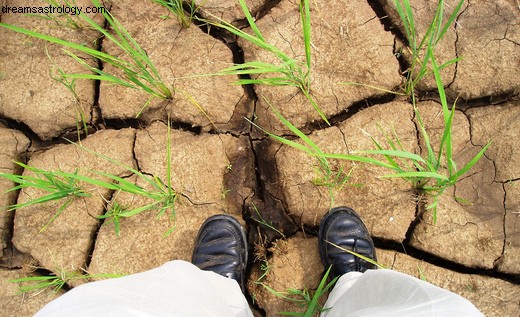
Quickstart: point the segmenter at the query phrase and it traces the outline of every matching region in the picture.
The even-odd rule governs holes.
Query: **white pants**
[[[252,312],[236,281],[221,276],[212,272],[202,271],[190,263],[178,260],[169,262],[158,268],[149,271],[120,278],[89,283],[75,288],[45,306],[35,316],[157,316],[194,316],[253,317]],[[457,295],[407,275],[389,270],[371,270],[364,273],[354,272],[346,274],[339,279],[324,307],[332,308],[321,315],[326,317],[347,316],[483,316],[469,301]]]

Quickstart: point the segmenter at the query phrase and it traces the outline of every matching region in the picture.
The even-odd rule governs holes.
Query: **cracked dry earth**
[[[166,176],[167,117],[172,118],[171,145],[172,185],[179,194],[176,222],[149,211],[121,221],[121,234],[117,236],[112,225],[95,218],[104,214],[107,200],[126,206],[138,206],[148,203],[142,198],[98,188],[89,189],[96,195],[74,200],[46,231],[39,232],[61,204],[57,202],[32,206],[9,212],[1,207],[0,315],[30,316],[48,302],[84,281],[68,283],[66,289],[17,295],[18,284],[7,282],[13,278],[70,271],[96,273],[133,273],[151,269],[171,259],[189,260],[198,228],[207,217],[223,212],[239,218],[247,227],[256,258],[249,264],[248,298],[254,300],[256,315],[274,316],[283,311],[300,311],[300,307],[275,297],[255,282],[262,275],[261,260],[266,258],[271,268],[263,282],[276,290],[316,288],[323,272],[317,250],[316,228],[331,204],[329,189],[316,185],[317,162],[303,153],[273,141],[247,123],[245,116],[272,133],[289,134],[261,97],[266,97],[284,116],[304,131],[326,152],[340,153],[373,147],[364,131],[381,140],[383,135],[378,125],[389,131],[394,127],[404,147],[419,153],[424,150],[412,105],[405,99],[376,90],[339,84],[346,81],[360,82],[392,90],[403,84],[402,73],[410,62],[400,22],[392,1],[337,0],[312,2],[313,96],[332,123],[330,127],[320,121],[317,113],[295,88],[262,86],[244,87],[230,85],[234,76],[175,79],[196,74],[213,73],[241,60],[273,61],[266,52],[213,28],[211,32],[195,25],[182,30],[174,19],[162,19],[169,11],[149,1],[131,0],[111,3],[111,12],[147,51],[165,82],[192,95],[207,113],[213,124],[181,94],[176,94],[171,101],[153,102],[137,120],[135,116],[149,97],[138,91],[91,81],[77,81],[77,102],[66,88],[48,77],[54,62],[68,72],[81,72],[80,68],[57,47],[0,28],[0,172],[27,173],[13,164],[14,159],[39,168],[83,173],[94,176],[94,170],[111,173],[147,186],[126,170],[66,142],[63,137],[76,140],[77,110],[85,112],[90,134],[80,136],[83,146],[164,180]],[[520,316],[520,78],[520,9],[514,0],[468,0],[436,51],[440,63],[459,56],[464,58],[443,71],[448,97],[459,102],[453,126],[455,160],[461,167],[491,139],[492,145],[474,168],[440,199],[437,224],[433,224],[429,201],[403,180],[377,178],[387,171],[371,166],[332,161],[333,170],[353,170],[349,182],[340,190],[333,190],[334,205],[351,205],[364,219],[377,245],[379,262],[387,267],[418,277],[421,271],[427,281],[468,298],[487,316]],[[298,59],[304,56],[297,0],[277,1],[247,1],[266,40]],[[49,22],[17,14],[2,14],[0,21],[90,45],[98,35],[95,31],[60,28]],[[419,109],[433,142],[438,144],[442,131],[442,114],[432,79],[421,82]],[[201,6],[201,16],[212,14],[244,26],[244,15],[234,0],[207,0]],[[14,184],[0,178],[0,207],[27,201],[43,193],[33,188],[4,194]],[[433,1],[419,0],[413,2],[418,33],[423,35],[436,7]],[[261,216],[286,236],[257,225],[256,205]],[[104,40],[99,48],[116,55],[118,48]],[[3,5],[24,6],[34,1],[4,0]],[[86,62],[112,72],[117,70],[85,57]],[[175,224],[176,228],[167,238],[162,235]],[[447,0],[447,13],[456,1]],[[89,6],[89,1],[78,1],[78,6]],[[101,15],[93,17],[103,24]]]

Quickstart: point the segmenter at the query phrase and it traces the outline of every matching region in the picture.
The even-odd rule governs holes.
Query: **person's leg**
[[[349,316],[483,316],[469,301],[453,293],[407,275],[389,270],[375,270],[376,266],[356,256],[337,247],[355,252],[370,259],[376,260],[375,247],[367,229],[360,218],[352,209],[345,207],[333,208],[325,217],[320,224],[319,238],[319,248],[322,261],[326,268],[332,265],[331,278],[340,277],[330,294],[324,307],[330,309],[321,314],[326,317]]]
[[[456,294],[405,274],[391,270],[382,269],[378,270],[369,270],[364,273],[356,272],[347,273],[340,278],[330,294],[325,306],[332,308],[321,315],[326,317],[359,316],[369,317],[390,316],[454,316],[483,316],[469,301]]]
[[[48,316],[166,316],[252,316],[251,312],[238,284],[233,280],[209,271],[202,271],[191,263],[183,261],[172,261],[152,270],[119,278],[85,284],[73,289],[47,305],[34,316]]]
[[[239,285],[244,285],[245,268],[247,261],[247,243],[244,232],[240,224],[230,216],[216,216],[208,218],[199,231],[192,262],[196,265],[183,261],[172,261],[152,270],[120,278],[90,283],[74,288],[40,310],[35,316],[117,316],[237,316],[252,317],[252,313]]]

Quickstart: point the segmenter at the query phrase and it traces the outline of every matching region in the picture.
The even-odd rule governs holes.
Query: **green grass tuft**
[[[96,31],[103,35],[105,41],[110,41],[122,51],[122,54],[116,56],[105,53],[89,47],[83,44],[79,44],[47,35],[41,33],[16,26],[3,23],[0,23],[1,27],[32,37],[56,44],[64,47],[63,51],[90,72],[89,73],[71,74],[66,74],[62,75],[63,78],[72,79],[79,79],[98,80],[146,92],[150,96],[141,110],[136,115],[137,118],[154,98],[165,99],[172,99],[172,90],[164,83],[145,50],[141,48],[120,22],[111,15],[108,10],[104,10],[102,14],[108,24],[115,34],[111,34],[103,25],[100,25],[83,13],[79,14],[79,19],[87,24],[91,29]],[[122,74],[112,74],[92,66],[87,63],[79,56],[75,52],[85,54],[101,61],[107,65],[111,65],[122,72]],[[93,5],[97,7],[103,7],[98,0],[92,0]]]
[[[255,282],[262,286],[275,296],[297,304],[302,307],[303,311],[299,312],[280,312],[279,315],[292,316],[301,316],[308,317],[317,316],[322,312],[328,310],[319,304],[319,299],[325,295],[333,286],[338,278],[337,276],[327,284],[327,280],[330,273],[331,267],[329,267],[320,282],[316,290],[312,292],[306,288],[302,290],[298,289],[289,289],[284,292],[277,291],[260,281]]]
[[[449,106],[440,72],[445,67],[457,61],[458,58],[438,66],[435,56],[435,48],[457,16],[464,1],[460,1],[446,23],[442,22],[444,1],[440,0],[434,17],[426,34],[420,42],[418,41],[411,6],[408,0],[396,1],[399,14],[403,21],[414,58],[414,64],[408,73],[406,93],[410,95],[421,135],[426,145],[427,153],[422,156],[404,148],[394,130],[392,136],[379,127],[385,138],[385,143],[381,142],[370,136],[375,146],[375,150],[353,151],[348,154],[324,153],[309,137],[305,135],[279,114],[275,109],[271,107],[282,123],[303,141],[303,145],[291,140],[266,132],[271,137],[287,145],[303,151],[311,156],[315,156],[325,168],[330,167],[325,159],[337,159],[363,163],[383,167],[391,171],[383,178],[400,178],[410,182],[413,187],[432,197],[434,202],[426,207],[433,210],[433,222],[437,221],[437,207],[439,199],[446,189],[456,184],[481,158],[491,143],[486,144],[473,158],[459,169],[454,161],[452,143],[452,126],[455,113],[455,104]],[[444,125],[443,133],[439,146],[435,149],[430,140],[426,127],[416,106],[414,89],[416,84],[428,74],[433,74],[443,111]],[[420,57],[424,52],[424,58]]]
[[[50,289],[56,293],[66,285],[72,282],[80,280],[88,280],[94,278],[116,278],[124,276],[120,274],[82,274],[76,271],[68,271],[60,270],[59,275],[37,276],[31,276],[10,280],[11,283],[20,283],[19,292],[21,294],[36,291],[42,291],[46,289]]]
[[[78,174],[78,169],[73,173],[68,173],[60,171],[47,171],[18,162],[14,162],[18,165],[26,170],[31,172],[34,176],[26,174],[22,175],[6,173],[0,173],[0,177],[10,180],[17,185],[8,190],[7,192],[15,191],[30,187],[41,190],[47,193],[40,197],[21,203],[14,204],[8,207],[8,211],[12,211],[33,205],[52,201],[65,200],[48,222],[40,229],[40,232],[44,231],[68,206],[76,197],[88,197],[92,195],[81,187],[77,178]]]
[[[256,84],[274,86],[291,86],[296,87],[300,90],[326,123],[330,125],[329,121],[312,96],[311,89],[311,35],[310,4],[309,0],[302,0],[300,3],[300,12],[305,53],[305,62],[303,63],[292,58],[274,45],[267,42],[257,26],[244,0],[239,0],[240,4],[251,29],[253,34],[244,31],[230,23],[216,18],[216,21],[199,19],[208,24],[228,31],[233,34],[274,55],[280,63],[274,64],[258,61],[247,62],[224,69],[213,75],[248,75],[254,77],[258,75],[271,75],[270,77],[248,78],[242,78],[235,82],[235,84],[242,85]]]
[[[76,197],[90,197],[95,188],[105,188],[118,193],[123,192],[147,198],[151,200],[149,204],[126,209],[114,202],[108,205],[106,214],[98,218],[103,219],[109,219],[104,223],[114,223],[116,233],[119,234],[120,228],[120,219],[130,217],[146,211],[154,210],[158,211],[157,218],[162,217],[168,210],[170,219],[174,221],[176,217],[175,206],[179,194],[172,188],[171,173],[170,125],[168,122],[167,143],[167,180],[166,184],[158,176],[149,176],[129,166],[123,164],[111,158],[87,148],[77,143],[73,143],[82,150],[102,158],[107,161],[132,173],[149,185],[150,189],[138,185],[134,182],[125,178],[105,172],[93,171],[98,177],[91,177],[80,174],[78,169],[73,173],[43,170],[23,163],[15,163],[36,176],[5,173],[0,173],[0,177],[9,180],[17,184],[6,192],[10,192],[30,187],[42,190],[47,193],[40,197],[29,200],[27,202],[14,204],[8,207],[9,212],[29,206],[54,201],[65,200],[48,222],[41,228],[40,232],[46,229],[68,206]],[[171,234],[176,227],[174,226],[166,232],[165,236]],[[93,186],[87,189],[87,185]]]
[[[181,0],[153,0],[153,2],[161,5],[165,7],[174,14],[179,24],[184,28],[189,28],[193,21],[196,17],[197,12],[201,6],[196,4],[195,0],[191,0],[191,2],[185,2]]]

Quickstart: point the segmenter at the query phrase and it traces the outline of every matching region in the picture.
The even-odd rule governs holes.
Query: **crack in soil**
[[[507,240],[506,219],[507,213],[506,200],[507,202],[507,192],[505,187],[505,183],[502,183],[502,188],[504,192],[503,205],[504,210],[503,219],[503,244],[502,248],[501,255],[495,259],[493,269],[498,270],[498,265],[500,264],[501,260],[505,253],[506,246]]]
[[[92,216],[98,220],[98,224],[95,230],[91,233],[90,242],[89,246],[87,248],[85,264],[85,268],[88,272],[93,257],[98,236],[101,229],[105,222],[109,218],[101,218]],[[107,195],[107,197],[102,199],[105,201],[103,215],[106,215],[109,211],[109,202],[112,202],[116,191],[114,190],[110,190]],[[127,179],[129,177],[122,177]]]
[[[90,124],[98,128],[102,128],[104,123],[104,119],[101,108],[99,104],[100,93],[101,81],[96,79],[94,82],[94,96],[90,114],[91,116],[91,120]],[[97,51],[102,52],[103,47],[104,35],[100,34],[102,35],[97,39],[96,48]],[[104,63],[100,59],[96,59],[97,61],[97,66],[100,71],[102,71],[104,67]],[[103,24],[103,29],[108,31],[109,25],[108,20],[104,19]],[[111,9],[111,5],[109,5],[108,11]]]
[[[331,125],[329,126],[320,121],[315,121],[308,124],[307,128],[309,132],[305,134],[309,134],[315,131],[326,129],[332,126],[337,126],[344,122],[363,110],[371,107],[384,104],[389,103],[395,100],[397,96],[394,94],[387,93],[380,95],[371,97],[355,102],[350,106],[339,113],[332,116],[328,119]]]
[[[259,21],[261,19],[267,15],[271,9],[277,6],[281,3],[281,0],[269,0],[265,2],[264,3],[260,8],[255,11],[257,12],[252,12],[252,16],[255,18],[255,22]]]
[[[394,251],[398,253],[405,254],[411,257],[438,267],[464,274],[469,274],[474,275],[485,276],[499,279],[516,284],[520,284],[520,274],[510,274],[498,272],[494,269],[490,269],[469,267],[443,258],[436,255],[416,248],[405,243],[401,244],[392,240],[388,240],[380,238],[373,238],[374,243],[377,248],[392,251]]]
[[[459,35],[458,28],[460,27],[459,22],[459,21],[461,17],[466,11],[469,7],[471,5],[470,0],[468,0],[467,4],[459,13],[456,18],[454,24],[453,29],[455,33],[454,50],[456,59],[460,58],[458,45],[459,39]],[[452,80],[446,86],[445,84],[445,88],[449,88],[455,81],[457,77],[458,69],[459,62],[457,60],[454,65],[454,70]]]
[[[466,116],[467,121],[469,125],[469,132],[470,138],[469,142],[472,146],[477,147],[481,149],[485,146],[484,145],[476,144],[473,141],[473,128],[471,119],[469,115],[467,115],[464,111],[460,111]],[[487,152],[485,152],[482,156],[489,160],[493,164],[494,174],[493,178],[493,182],[497,183],[501,183],[502,182],[496,180],[496,175],[498,174],[497,170],[497,166],[495,161],[489,157]],[[467,178],[479,172],[474,173],[466,176],[460,179],[462,179]]]
[[[132,144],[132,159],[133,163],[135,166],[137,171],[142,172],[142,170],[141,168],[135,151],[137,138],[137,132],[135,132]]]
[[[22,133],[29,139],[31,143],[29,147],[30,147],[35,143],[48,143],[52,142],[52,138],[49,142],[49,140],[43,140],[26,124],[24,122],[9,118],[4,116],[0,116],[0,123],[4,125],[6,127],[10,129],[18,131]]]
[[[389,18],[389,14],[385,11],[384,6],[380,0],[367,0],[367,2],[372,9],[374,11],[380,22],[383,26],[385,31],[389,32],[392,34],[407,46],[409,45],[408,41],[406,37],[400,30],[397,26],[393,24]]]
[[[520,46],[520,43],[514,40],[507,37],[507,33],[509,32],[509,25],[510,27],[509,23],[506,27],[506,30],[505,30],[503,35],[502,38],[495,38],[490,40],[484,47],[484,48],[490,43],[494,41],[495,41],[499,42],[499,46],[498,50],[499,52],[501,48],[500,43],[502,41],[507,41],[517,46]]]
[[[197,25],[201,31],[217,40],[221,42],[231,51],[233,64],[242,64],[245,62],[244,51],[237,41],[237,37],[226,30],[216,26],[208,27],[208,24],[199,23]],[[249,103],[253,102],[252,118],[256,110],[256,100],[258,99],[252,83],[247,85],[241,85],[244,91],[244,95],[235,106],[233,113],[229,121],[234,121],[239,122],[241,117],[245,116],[249,113],[248,108]],[[245,133],[248,129],[238,122],[237,127],[240,136],[241,133]],[[240,74],[242,75],[237,75],[238,79],[251,79],[250,75],[246,74]],[[244,109],[240,109],[239,107],[244,96],[247,98],[243,103]],[[225,132],[233,133],[233,131],[227,131]],[[251,132],[251,127],[248,131]]]

